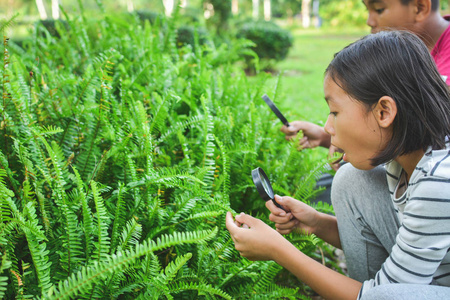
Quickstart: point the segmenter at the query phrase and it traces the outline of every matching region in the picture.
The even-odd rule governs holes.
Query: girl
[[[287,213],[277,207],[270,201],[265,204],[271,212],[269,219],[275,223],[277,231],[249,215],[239,214],[234,221],[231,213],[227,213],[226,224],[238,251],[250,260],[273,260],[290,271],[326,299],[450,299],[450,189],[450,146],[447,142],[450,131],[450,95],[426,47],[420,39],[408,32],[392,31],[369,35],[345,48],[335,56],[325,72],[324,85],[325,98],[330,110],[325,129],[331,136],[331,144],[344,152],[343,159],[350,162],[339,169],[333,183],[331,195],[336,217],[320,213],[294,198],[276,196],[276,201],[286,209]],[[294,230],[315,234],[330,244],[343,249],[346,257],[350,278],[331,270],[303,254],[279,234],[288,234]]]

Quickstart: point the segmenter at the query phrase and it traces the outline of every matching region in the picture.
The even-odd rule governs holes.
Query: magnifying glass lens
[[[260,168],[257,168],[252,171],[252,178],[255,185],[259,193],[263,200],[267,201],[272,200],[276,206],[284,210],[285,209],[274,200],[274,192],[269,180],[267,176],[264,171]]]
[[[274,197],[274,193],[272,188],[269,181],[268,183],[267,181],[267,177],[263,176],[260,171],[261,180],[262,186],[263,184],[264,189],[270,198],[273,199]]]

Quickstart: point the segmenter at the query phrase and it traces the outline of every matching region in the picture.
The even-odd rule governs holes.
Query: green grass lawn
[[[275,67],[277,71],[282,72],[278,86],[278,92],[274,101],[280,109],[287,117],[288,120],[305,120],[320,124],[325,122],[328,110],[323,94],[323,74],[334,54],[350,43],[367,34],[369,30],[349,30],[311,29],[307,30],[303,29],[293,29],[291,31],[294,38],[294,43],[288,55],[287,59],[276,64]],[[275,87],[277,76],[274,76],[268,83]],[[269,93],[270,98],[274,95]]]

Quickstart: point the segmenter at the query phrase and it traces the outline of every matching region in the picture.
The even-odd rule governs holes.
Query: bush
[[[279,61],[285,59],[292,44],[292,37],[289,31],[281,28],[273,22],[260,21],[256,22],[253,21],[240,24],[237,35],[238,38],[244,38],[254,42],[255,46],[252,48],[261,60],[272,60]]]
[[[197,27],[197,28],[191,25],[183,25],[177,28],[177,46],[180,47],[185,45],[189,45],[192,47],[196,46],[195,45],[195,36],[197,33],[198,37],[198,43],[201,45],[205,44],[207,41],[208,32],[207,32],[206,28],[201,27]]]
[[[157,18],[162,18],[162,16],[160,13],[152,11],[146,10],[137,10],[135,12],[140,20],[144,22],[147,20],[151,23],[149,24],[154,24]]]
[[[42,25],[48,32],[51,36],[53,36],[57,38],[60,38],[60,34],[57,30],[63,30],[65,33],[68,29],[69,31],[69,26],[67,22],[63,20],[45,19],[47,20],[40,20],[37,25]]]

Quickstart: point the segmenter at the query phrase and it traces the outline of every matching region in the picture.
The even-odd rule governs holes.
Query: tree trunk
[[[36,0],[36,4],[40,15],[40,19],[43,20],[47,19],[47,15],[43,1],[44,0]]]
[[[172,13],[174,9],[174,2],[176,1],[172,0],[163,0],[163,4],[165,9],[165,12],[166,16],[170,16]]]
[[[310,27],[311,23],[310,14],[310,8],[311,0],[303,0],[302,3],[302,24],[304,28],[306,28]]]
[[[60,17],[59,0],[52,0],[52,18],[55,20],[59,19]]]
[[[232,13],[233,15],[237,15],[239,11],[238,4],[238,0],[232,0]]]
[[[270,21],[271,17],[271,0],[264,0],[264,18],[266,21]]]
[[[134,11],[134,9],[133,0],[127,0],[127,11],[130,13]]]
[[[258,19],[259,17],[259,0],[252,0],[253,6],[253,12],[252,14],[254,19]]]

